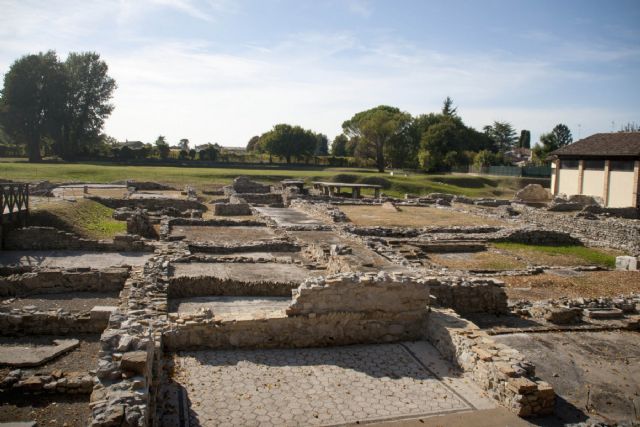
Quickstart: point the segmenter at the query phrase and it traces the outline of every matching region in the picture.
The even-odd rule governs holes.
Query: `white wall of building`
[[[580,191],[579,186],[579,173],[578,169],[563,169],[561,168],[557,170],[556,177],[558,181],[558,193],[562,194],[571,195],[579,194]]]
[[[610,171],[609,181],[608,207],[628,207],[633,205],[633,197],[632,190],[634,183],[634,171]]]

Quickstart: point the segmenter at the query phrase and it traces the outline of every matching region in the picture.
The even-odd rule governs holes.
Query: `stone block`
[[[117,307],[113,306],[94,306],[90,311],[90,317],[92,321],[108,321],[111,314],[117,310]]]
[[[629,271],[637,271],[638,259],[632,256],[616,256],[616,270]]]
[[[538,386],[536,383],[527,378],[523,377],[519,377],[517,378],[513,378],[509,379],[507,383],[507,387],[511,390],[519,394],[526,394],[537,390]]]
[[[144,375],[146,370],[147,364],[147,351],[131,351],[123,354],[121,361],[121,367],[123,371],[131,371],[139,374]]]

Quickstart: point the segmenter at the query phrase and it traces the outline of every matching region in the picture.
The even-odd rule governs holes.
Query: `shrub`
[[[349,174],[337,174],[331,178],[331,181],[334,182],[350,183],[354,183],[358,181],[358,177],[357,175]]]
[[[383,189],[387,189],[391,188],[391,183],[388,179],[380,177],[366,177],[360,181],[362,182],[360,183],[374,185],[378,185],[382,187]]]

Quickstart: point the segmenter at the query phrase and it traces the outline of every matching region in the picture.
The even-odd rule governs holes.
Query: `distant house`
[[[118,144],[120,148],[125,147],[127,147],[133,150],[137,150],[143,148],[145,144],[141,141],[128,141],[128,140],[124,142],[119,142]]]
[[[532,151],[527,148],[519,147],[507,152],[504,155],[505,161],[506,161],[516,166],[524,166],[531,161]]]
[[[551,188],[554,195],[562,194],[571,195],[579,194],[593,196],[599,198],[604,206],[611,207],[640,207],[640,132],[620,132],[618,133],[601,133],[593,135],[561,148],[550,153],[556,157],[552,165],[552,175]]]

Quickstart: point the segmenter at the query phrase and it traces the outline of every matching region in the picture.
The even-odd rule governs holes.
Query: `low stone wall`
[[[99,334],[107,327],[108,319],[103,317],[92,317],[90,311],[82,312],[68,312],[61,309],[48,311],[42,311],[22,309],[13,309],[9,311],[0,310],[0,335],[12,336],[35,335],[71,335],[91,333],[92,334]]]
[[[439,351],[443,356],[456,364],[464,371],[470,374],[476,383],[482,387],[492,397],[518,415],[525,417],[552,414],[555,404],[555,392],[549,384],[535,377],[535,366],[528,362],[521,353],[503,344],[496,343],[473,323],[463,319],[451,310],[435,310],[430,312],[426,324],[426,334],[428,339]]]
[[[420,338],[423,330],[424,314],[380,313],[361,313],[334,313],[315,315],[227,321],[201,320],[189,320],[181,318],[177,315],[171,315],[176,324],[163,334],[163,342],[166,350],[175,351],[192,349],[271,348],[316,347],[415,340]]]
[[[347,216],[338,208],[329,203],[310,202],[303,199],[295,199],[290,202],[290,207],[298,209],[316,218],[318,218],[330,224],[349,222]]]
[[[18,369],[10,371],[0,383],[0,390],[6,393],[33,393],[37,394],[44,393],[67,394],[90,394],[93,388],[93,376],[87,372],[66,372],[58,370],[48,373],[31,375],[27,375],[24,371]]]
[[[207,243],[194,242],[189,244],[189,250],[192,252],[197,252],[215,254],[227,254],[251,252],[298,252],[301,250],[300,246],[287,240],[275,240],[250,242],[239,245]]]
[[[5,249],[10,250],[74,250],[116,252],[147,252],[153,250],[153,247],[136,235],[118,235],[114,237],[113,241],[105,240],[95,240],[82,238],[72,233],[67,232],[51,227],[26,227],[12,230],[7,234],[5,242]]]
[[[223,187],[224,194],[231,195],[237,193],[246,194],[244,193],[260,194],[271,193],[271,187],[251,180],[245,176],[240,176],[236,177],[231,185]]]
[[[523,228],[525,229],[510,230],[496,237],[490,237],[489,240],[496,242],[509,242],[536,245],[582,245],[582,241],[568,233],[563,231],[558,231],[534,228]]]
[[[250,205],[246,203],[216,203],[213,205],[214,211],[214,215],[227,216],[234,216],[251,215],[252,213]]]
[[[287,311],[288,316],[294,316],[316,314],[325,314],[335,312],[374,312],[418,314],[426,310],[429,302],[429,294],[428,287],[431,280],[397,274],[388,275],[382,272],[378,274],[368,273],[338,274],[326,277],[309,278],[293,292],[293,300]]]
[[[438,306],[453,309],[460,313],[493,313],[497,314],[508,313],[508,299],[504,289],[504,283],[498,280],[487,278],[439,278],[428,281],[430,294],[435,297],[435,302]]]
[[[251,227],[249,226],[263,227],[267,225],[265,222],[247,219],[243,220],[212,219],[183,218],[171,218],[167,221],[169,226],[213,226],[238,226]]]
[[[173,208],[182,211],[192,210],[207,211],[207,206],[196,200],[168,198],[149,198],[133,199],[113,198],[87,195],[85,198],[95,201],[113,209],[123,208],[124,207],[133,209],[138,208],[145,209],[151,211],[159,211],[165,208]]]
[[[207,276],[200,276],[196,277],[175,277],[170,279],[168,290],[168,298],[179,298],[201,296],[285,296],[290,297],[293,289],[298,287],[299,283],[294,282],[290,283],[266,281],[254,282],[240,282],[233,280],[228,280]]]
[[[254,205],[283,206],[283,199],[281,194],[275,193],[244,193],[240,194],[230,195],[230,202],[234,204],[248,203]]]
[[[77,292],[120,292],[129,274],[129,268],[119,267],[99,270],[78,268],[74,269],[41,269],[36,271],[4,277],[0,277],[0,297],[11,296],[22,296],[36,293],[41,294],[51,294]]]
[[[553,230],[568,233],[588,244],[593,246],[608,247],[622,250],[634,255],[640,255],[640,220],[613,218],[589,219],[581,218],[568,214],[550,214],[544,210],[524,207],[521,214],[521,218],[528,223],[534,223],[548,230]]]

